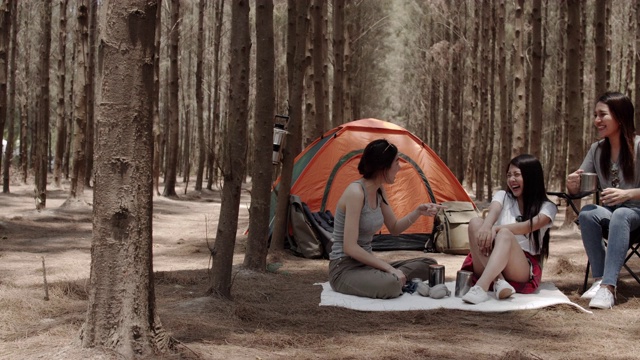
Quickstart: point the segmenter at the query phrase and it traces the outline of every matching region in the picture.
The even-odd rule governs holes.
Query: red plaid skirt
[[[527,282],[516,282],[506,279],[516,291],[518,293],[528,294],[536,291],[541,282],[542,270],[537,256],[532,255],[525,251],[523,251],[528,260],[531,268],[530,275],[530,280]],[[473,272],[473,262],[471,253],[469,253],[462,264],[461,270],[464,270]],[[473,284],[475,284],[479,277],[475,272],[472,277]],[[492,284],[489,290],[492,290]]]

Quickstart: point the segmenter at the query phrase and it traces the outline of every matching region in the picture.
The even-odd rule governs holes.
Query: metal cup
[[[459,270],[457,273],[455,287],[455,294],[454,292],[455,297],[461,297],[465,295],[469,290],[471,286],[472,278],[472,271]]]
[[[580,176],[580,192],[592,192],[596,191],[597,184],[598,180],[597,175],[596,173],[581,173]]]
[[[432,287],[439,284],[444,284],[445,274],[445,269],[444,265],[440,265],[436,264],[436,265],[429,265],[430,273],[429,286]]]

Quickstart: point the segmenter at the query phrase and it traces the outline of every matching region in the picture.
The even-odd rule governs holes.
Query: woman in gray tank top
[[[330,284],[336,292],[372,298],[394,298],[402,295],[402,289],[408,279],[419,278],[425,280],[429,278],[429,265],[438,263],[433,259],[425,257],[387,263],[373,255],[371,245],[374,234],[378,232],[384,224],[393,235],[401,234],[421,216],[434,216],[443,206],[433,203],[421,204],[413,211],[398,220],[387,202],[383,184],[392,184],[400,168],[400,164],[397,147],[384,139],[371,141],[365,148],[358,166],[362,178],[348,185],[338,202],[334,222],[333,245],[330,257],[329,272]]]

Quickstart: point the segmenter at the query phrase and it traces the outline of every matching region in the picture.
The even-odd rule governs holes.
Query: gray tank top
[[[361,179],[355,182],[361,185],[364,193],[364,204],[360,216],[357,244],[368,252],[372,252],[372,241],[373,235],[379,231],[384,223],[384,220],[381,209],[381,196],[377,192],[376,209],[370,207],[367,197],[367,193]],[[337,208],[334,220],[334,229],[332,238],[333,240],[332,251],[329,256],[331,260],[338,259],[345,256],[343,249],[344,237],[345,213]]]

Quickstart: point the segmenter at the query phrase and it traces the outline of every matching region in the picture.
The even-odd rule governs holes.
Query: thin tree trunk
[[[220,76],[221,68],[220,59],[221,45],[222,29],[224,13],[224,1],[215,2],[215,12],[216,24],[214,34],[214,60],[213,64],[214,70],[214,84],[213,89],[214,95],[213,106],[214,112],[209,142],[208,155],[208,166],[209,172],[208,176],[207,189],[212,190],[213,183],[216,176],[215,162],[217,140],[216,135],[218,133],[220,120]]]
[[[157,6],[156,11],[155,45],[153,65],[154,73],[154,77],[153,112],[153,166],[152,170],[153,184],[153,190],[157,196],[161,195],[159,188],[159,186],[161,151],[163,143],[164,133],[160,116],[160,51],[162,32],[162,20],[162,6]]]
[[[204,22],[205,0],[200,0],[199,3],[198,26],[198,39],[196,73],[196,101],[197,123],[197,136],[198,160],[196,174],[195,191],[202,191],[203,176],[204,178],[205,151],[204,116],[204,105],[203,82],[204,77],[203,73],[204,43]]]
[[[253,162],[252,188],[249,224],[249,234],[245,253],[244,266],[255,271],[265,271],[268,246],[270,195],[271,179],[272,175],[271,152],[266,150],[272,147],[273,118],[275,114],[275,105],[273,101],[275,94],[274,84],[275,70],[273,11],[273,0],[257,0],[255,25],[256,29],[256,69],[260,69],[256,74],[256,91],[254,125]]]
[[[526,152],[525,144],[526,128],[526,114],[525,109],[526,105],[525,80],[525,71],[524,67],[525,63],[524,34],[525,29],[524,24],[524,0],[517,0],[515,11],[514,42],[514,58],[515,60],[513,69],[514,79],[514,112],[513,116],[514,122],[513,129],[513,142],[511,152],[511,158],[520,154]]]
[[[93,176],[93,160],[94,138],[95,132],[94,128],[95,106],[95,89],[96,57],[97,21],[97,8],[98,6],[96,1],[91,1],[89,5],[89,32],[87,52],[87,58],[88,62],[87,67],[86,91],[87,95],[86,106],[87,106],[86,115],[86,132],[85,153],[84,178],[78,181],[84,181],[85,187],[91,187],[91,180]]]
[[[636,53],[634,58],[635,62],[635,82],[634,84],[635,88],[634,93],[635,99],[635,118],[636,120],[640,119],[640,0],[635,0],[636,24],[636,31],[635,35],[636,37],[635,41],[636,45]],[[599,97],[599,94],[595,95]]]
[[[529,153],[542,160],[542,146],[541,142],[542,136],[543,108],[543,93],[542,80],[543,76],[542,61],[542,19],[541,15],[542,5],[542,0],[534,0],[532,10],[532,55],[531,78],[531,108],[530,148]]]
[[[178,74],[178,51],[180,27],[179,21],[180,11],[180,0],[171,0],[171,18],[170,22],[171,28],[171,34],[169,38],[169,96],[168,100],[169,118],[167,152],[167,162],[165,172],[165,184],[163,196],[168,197],[177,197],[176,190],[175,191],[177,177],[179,142],[179,107],[178,95],[179,91]]]
[[[302,106],[303,82],[305,70],[309,63],[304,59],[305,55],[306,37],[302,35],[307,33],[309,24],[307,13],[309,5],[309,0],[299,0],[296,6],[296,35],[291,37],[296,39],[293,62],[286,65],[292,68],[292,86],[289,91],[291,101],[290,118],[288,128],[289,134],[283,150],[282,157],[283,161],[278,194],[274,228],[271,243],[271,249],[276,251],[284,249],[284,241],[286,230],[286,218],[288,214],[288,208],[293,169],[294,158],[298,153],[295,149],[300,147],[301,133],[301,126],[300,121],[302,114]]]
[[[49,81],[50,77],[49,73],[50,65],[51,31],[51,0],[45,0],[43,3],[43,30],[42,41],[43,45],[40,54],[40,70],[41,76],[40,111],[39,111],[36,141],[36,157],[35,168],[36,178],[35,182],[36,188],[36,209],[40,210],[46,207],[47,194],[46,193],[48,163],[49,131],[50,104]]]
[[[9,14],[10,8],[8,3],[4,3],[0,10],[1,14],[0,15],[0,142],[3,138],[5,125],[7,117],[7,109],[8,99],[7,94],[8,64],[8,57],[10,30],[11,32]],[[3,147],[1,143],[0,146],[0,169],[2,169]]]
[[[66,18],[68,0],[60,0],[60,16],[58,38],[59,57],[58,62],[58,89],[56,128],[56,142],[54,164],[54,186],[60,189],[62,177],[62,165],[64,150],[66,139],[65,105],[66,65],[66,52],[67,30],[67,16]]]
[[[230,40],[231,48],[230,66],[235,70],[230,73],[229,95],[230,103],[230,119],[228,133],[234,136],[226,136],[225,157],[223,169],[224,183],[222,191],[221,207],[215,244],[212,250],[211,291],[216,294],[227,298],[231,297],[231,275],[238,220],[241,190],[246,164],[246,154],[249,93],[249,63],[251,42],[249,32],[249,4],[241,0],[232,0],[231,38]]]
[[[333,0],[333,49],[334,63],[333,86],[333,105],[332,128],[344,123],[344,91],[343,87],[344,71],[345,42],[344,29],[344,0]]]
[[[9,0],[9,11],[4,15],[10,19],[11,37],[11,44],[10,63],[8,68],[9,80],[8,121],[7,144],[5,151],[5,160],[3,163],[3,193],[10,193],[10,180],[11,166],[13,158],[13,150],[15,134],[15,127],[19,122],[18,112],[16,108],[16,64],[17,44],[16,42],[18,30],[18,25],[17,0]]]
[[[568,146],[568,169],[577,169],[580,165],[582,161],[582,154],[584,153],[583,144],[582,117],[582,106],[580,68],[582,61],[582,55],[580,50],[581,22],[581,11],[582,1],[578,0],[568,0],[567,3],[567,48],[566,58],[572,60],[573,66],[567,66],[565,72],[566,96],[565,96],[567,119],[569,139]],[[565,221],[563,225],[568,225],[572,223],[576,216],[572,210],[568,208],[565,214]]]
[[[84,189],[84,178],[86,162],[85,155],[86,145],[87,103],[88,81],[87,77],[88,71],[87,54],[89,53],[85,50],[89,45],[89,35],[88,31],[89,21],[89,0],[79,0],[76,15],[77,20],[76,25],[76,36],[75,40],[78,44],[76,50],[76,68],[74,80],[75,93],[74,100],[74,109],[73,113],[74,123],[73,168],[71,177],[70,196],[70,200],[82,200]]]

